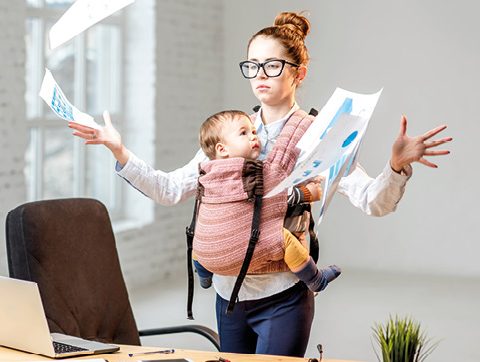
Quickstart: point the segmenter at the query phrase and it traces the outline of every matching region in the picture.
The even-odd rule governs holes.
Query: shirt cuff
[[[123,166],[117,161],[116,160],[115,166],[115,170],[116,172],[120,172],[122,170],[124,166]]]
[[[412,176],[413,172],[413,167],[409,164],[403,167],[401,171],[399,173],[392,169],[390,162],[391,161],[388,161],[386,166],[385,167],[384,172],[388,177],[392,179],[400,182],[404,182],[408,180]]]
[[[132,173],[132,169],[134,173],[135,172],[138,172],[139,166],[139,161],[137,157],[131,152],[129,152],[129,156],[128,160],[123,166],[117,161],[115,164],[115,170],[120,177],[125,177]]]

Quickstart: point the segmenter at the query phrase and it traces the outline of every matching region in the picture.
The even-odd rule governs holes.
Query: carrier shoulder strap
[[[315,224],[314,219],[311,212],[311,206],[312,205],[308,204],[309,219],[309,225],[310,247],[310,254],[315,263],[317,263],[319,258],[319,242],[316,234],[314,228],[315,228]]]
[[[247,248],[243,262],[230,297],[229,303],[227,307],[226,314],[231,314],[237,299],[242,284],[248,271],[254,252],[257,243],[259,239],[260,233],[261,212],[264,192],[263,183],[263,164],[259,167],[255,167],[255,186],[253,192],[254,199],[253,212],[250,236]]]
[[[263,197],[263,193],[261,194],[256,194],[254,201],[254,206],[250,238],[246,253],[241,269],[237,278],[227,307],[226,314],[231,314],[238,296],[239,291],[244,280],[251,262],[255,248],[259,238],[260,232],[260,215]]]

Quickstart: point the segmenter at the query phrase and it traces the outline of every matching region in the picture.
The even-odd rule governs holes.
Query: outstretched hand
[[[451,152],[447,150],[432,150],[430,149],[446,143],[452,141],[452,137],[446,137],[436,140],[429,140],[433,137],[447,128],[446,125],[439,126],[419,136],[411,137],[406,134],[407,130],[407,120],[405,116],[402,116],[399,134],[392,147],[391,168],[396,171],[399,172],[406,166],[414,162],[418,162],[428,167],[437,168],[438,166],[425,158],[427,156],[437,156],[446,155]]]
[[[128,152],[122,144],[121,136],[115,128],[113,127],[109,112],[104,110],[103,115],[105,126],[98,129],[96,129],[73,122],[68,122],[68,127],[74,129],[73,135],[81,138],[85,140],[85,144],[97,145],[102,144],[109,148],[117,160],[123,165],[128,161]]]

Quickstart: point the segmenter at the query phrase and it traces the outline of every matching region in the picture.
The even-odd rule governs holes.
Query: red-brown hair
[[[308,51],[305,45],[305,38],[310,30],[310,23],[306,17],[300,14],[289,12],[282,12],[276,16],[273,26],[267,27],[262,29],[252,36],[248,43],[247,52],[252,41],[259,36],[271,37],[279,41],[285,49],[286,53],[291,59],[291,61],[299,65],[308,65],[309,57]]]

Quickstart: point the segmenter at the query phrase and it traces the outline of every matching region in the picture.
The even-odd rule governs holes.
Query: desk
[[[97,355],[93,355],[76,358],[68,358],[67,361],[78,361],[95,358],[104,358],[110,362],[135,362],[141,359],[154,359],[183,358],[189,358],[195,362],[203,362],[207,360],[218,358],[220,356],[228,359],[232,362],[305,362],[309,359],[278,356],[257,355],[235,354],[231,353],[209,352],[190,350],[178,350],[173,354],[166,355],[158,354],[133,357],[128,357],[128,353],[137,353],[162,349],[157,347],[148,347],[121,345],[120,351],[112,354]],[[33,361],[50,361],[54,362],[55,360],[50,358],[18,351],[6,348],[0,346],[0,362]],[[323,359],[322,362],[355,362],[353,361]]]

